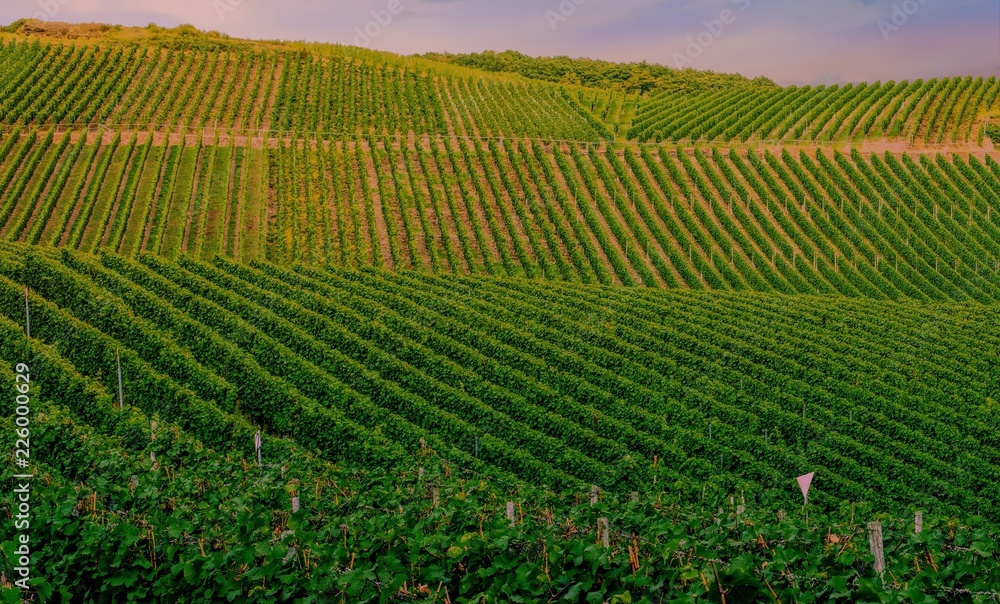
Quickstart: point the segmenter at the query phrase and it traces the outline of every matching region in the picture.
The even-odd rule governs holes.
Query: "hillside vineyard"
[[[301,261],[448,273],[500,275],[593,283],[675,288],[828,294],[871,298],[992,302],[1000,282],[1000,215],[991,210],[1000,189],[1000,166],[991,154],[867,153],[829,149],[686,148],[545,143],[525,139],[494,141],[422,137],[405,141],[373,138],[332,142],[203,138],[152,133],[92,134],[13,128],[0,135],[1,235],[5,240],[131,255],[146,251],[173,259],[183,254],[210,259],[218,253],[238,260]]]
[[[0,592],[12,601],[342,602],[983,602],[1000,599],[1000,228],[999,81],[993,76],[782,88],[766,79],[688,71],[642,79],[643,67],[508,54],[402,56],[334,45],[236,40],[211,31],[19,22],[0,29],[0,378],[21,410],[1,417],[0,442],[12,452],[30,421],[31,466],[2,466],[7,484],[31,475],[31,588],[15,584],[18,499],[8,488],[0,496]],[[576,66],[592,77],[551,71]]]

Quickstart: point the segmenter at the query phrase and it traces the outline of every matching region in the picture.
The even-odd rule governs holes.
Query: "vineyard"
[[[329,56],[286,50],[243,50],[209,51],[139,45],[98,46],[45,43],[23,41],[0,42],[0,124],[20,125],[73,124],[106,124],[120,130],[194,132],[207,128],[235,133],[274,131],[328,139],[369,135],[404,135],[409,132],[466,136],[525,136],[596,142],[609,135],[605,125],[589,113],[568,93],[557,86],[513,78],[484,79],[463,69],[435,65],[430,61],[396,59],[342,51]]]
[[[1000,79],[973,77],[782,88],[767,80],[656,66],[506,53],[405,56],[337,45],[237,40],[217,32],[20,21],[0,29],[0,377],[21,410],[0,419],[0,443],[15,452],[30,399],[33,542],[31,592],[14,588],[16,495],[0,493],[0,601],[359,602],[1000,602],[1000,373],[992,355],[1000,352],[1000,162]],[[17,485],[16,452],[0,474]],[[794,478],[815,472],[808,496]]]
[[[888,137],[929,144],[972,141],[982,145],[984,136],[983,117],[1000,109],[1000,79],[966,77],[823,87],[751,88],[728,88],[687,94],[668,92],[641,102],[627,137],[644,141],[704,140],[709,141],[788,140],[840,141]]]
[[[131,129],[144,130],[168,124],[194,127],[219,126],[241,130],[269,128],[271,100],[278,85],[281,61],[276,53],[220,52],[159,48],[142,45],[110,47],[31,42],[12,41],[0,47],[0,81],[3,87],[0,104],[0,123],[11,124],[92,123],[128,124]]]
[[[872,571],[874,561],[865,544],[867,528],[847,515],[778,518],[758,509],[725,505],[712,515],[659,494],[642,493],[634,500],[603,495],[594,505],[528,488],[506,493],[488,483],[462,477],[430,452],[392,471],[350,472],[306,456],[292,446],[269,440],[269,455],[295,456],[295,464],[265,463],[259,468],[245,456],[215,452],[169,423],[154,425],[138,412],[128,419],[145,438],[126,446],[75,419],[66,409],[47,401],[39,405],[38,433],[62,452],[42,469],[51,494],[36,505],[51,522],[38,529],[44,548],[42,572],[63,577],[60,586],[40,586],[38,593],[57,599],[111,597],[119,600],[360,602],[499,599],[636,602],[646,594],[664,602],[689,602],[692,597],[712,599],[722,587],[731,598],[838,601],[860,594],[874,602],[965,601],[967,592],[995,598],[997,534],[980,520],[926,519],[919,535],[912,520],[883,518],[880,526],[887,549],[885,581]],[[116,563],[131,570],[124,573],[103,554],[103,548],[116,552]],[[238,534],[219,529],[236,519],[242,528]],[[512,502],[513,520],[507,520],[505,500]]]
[[[12,248],[1,268],[6,278],[7,347],[27,344],[14,325],[24,315],[23,282],[31,293],[32,339],[113,392],[115,376],[105,365],[120,347],[131,406],[176,423],[212,448],[224,447],[252,422],[273,435],[293,439],[331,461],[376,465],[400,449],[414,451],[422,438],[452,464],[497,474],[497,480],[531,480],[558,491],[593,484],[620,492],[635,490],[654,478],[689,495],[711,482],[713,489],[743,489],[778,498],[793,495],[783,478],[817,466],[825,471],[812,503],[833,510],[843,498],[869,502],[890,513],[921,504],[945,513],[971,509],[995,517],[1000,453],[993,399],[999,380],[980,353],[994,346],[993,311],[983,307],[945,306],[933,308],[865,300],[584,287],[580,285],[321,269],[182,260],[176,264],[145,255],[138,261],[107,255],[100,259],[66,252],[49,256]],[[167,399],[168,384],[185,385]]]
[[[129,255],[148,250],[170,258],[185,254],[210,258],[219,253],[236,258],[255,259],[262,251],[266,207],[265,186],[267,169],[264,151],[244,145],[220,144],[218,138],[206,141],[188,136],[179,141],[147,132],[97,136],[93,133],[11,129],[0,136],[0,234],[5,239],[47,246],[64,246],[85,251],[110,250]]]
[[[304,262],[442,273],[505,276],[612,285],[808,294],[836,294],[874,299],[995,302],[1000,284],[1000,215],[991,215],[1000,187],[1000,166],[991,155],[866,154],[817,148],[810,150],[705,149],[548,143],[530,140],[489,141],[435,137],[326,142],[158,135],[154,133],[93,133],[13,128],[0,135],[0,237],[6,240],[91,251],[110,250],[130,257],[146,251],[174,260],[182,255],[210,259],[218,254],[245,261]]]
[[[904,518],[914,508],[943,518],[956,514],[998,518],[1000,441],[994,399],[1000,381],[987,359],[1000,342],[994,311],[980,306],[923,306],[866,300],[650,290],[474,278],[237,264],[220,258],[211,263],[50,252],[8,245],[0,257],[0,359],[31,366],[39,399],[35,446],[59,453],[42,461],[53,522],[44,529],[117,544],[128,574],[103,565],[115,588],[242,594],[252,585],[238,578],[253,565],[262,593],[292,593],[318,585],[348,602],[425,585],[446,585],[451,594],[502,593],[519,564],[552,564],[554,577],[522,576],[523,589],[571,589],[574,573],[607,572],[601,594],[698,589],[703,558],[724,557],[719,581],[751,589],[839,589],[807,562],[833,556],[821,534],[805,532],[761,517],[779,506],[794,512],[802,501],[790,476],[816,470],[819,477],[809,497],[814,521],[848,524],[846,501],[859,517],[878,511]],[[993,586],[995,536],[945,523],[915,541],[897,524],[899,582],[922,576],[910,560],[928,546],[942,568],[952,558],[971,570],[935,572],[934,586]],[[390,526],[402,535],[433,531],[426,558],[397,541],[399,568],[392,573],[366,534]],[[54,574],[70,572],[64,589],[95,588],[76,560],[89,556],[53,533],[45,557]],[[844,546],[827,571],[878,590],[862,545]],[[436,473],[402,469],[402,475],[364,483],[329,464],[382,471],[407,452]],[[761,538],[804,551],[761,574],[752,568],[776,555],[753,545]],[[613,518],[615,547],[593,546],[598,515]],[[517,527],[507,528],[501,505],[506,497],[523,503]],[[253,432],[265,432],[263,475],[253,459]],[[238,534],[212,526],[231,513],[245,519]],[[503,555],[511,566],[494,580],[481,571]],[[607,493],[607,503],[584,506],[591,483]],[[24,337],[24,285],[28,286],[32,338]],[[116,357],[124,374],[123,407],[117,408]],[[209,515],[191,512],[206,491],[212,492]],[[719,503],[724,526],[704,512],[706,502]],[[200,575],[212,567],[224,573],[210,587]],[[310,561],[340,570],[310,576]],[[729,497],[738,497],[751,517],[738,517]],[[587,564],[569,562],[577,548],[587,548]],[[293,495],[309,513],[289,513]],[[677,541],[698,538],[694,551]],[[638,579],[645,567],[656,583]]]
[[[743,149],[713,150],[544,144],[536,141],[475,142],[426,139],[398,144],[374,140],[328,146],[283,145],[271,151],[271,189],[278,192],[275,229],[269,232],[268,258],[282,263],[304,259],[355,267],[366,266],[673,288],[747,290],[892,299],[995,301],[1000,280],[1000,231],[991,210],[999,190],[1000,167],[992,156],[867,155],[816,150],[797,154]],[[317,216],[309,201],[317,197],[331,199],[330,215]]]

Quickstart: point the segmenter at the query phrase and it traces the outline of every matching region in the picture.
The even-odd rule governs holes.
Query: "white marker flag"
[[[808,473],[796,479],[799,485],[803,495],[806,503],[808,502],[808,492],[815,473]]]

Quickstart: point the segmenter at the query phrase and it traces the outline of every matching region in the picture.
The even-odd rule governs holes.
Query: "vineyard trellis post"
[[[610,531],[609,520],[605,517],[600,517],[598,520],[598,538],[602,546],[606,548],[610,546]]]
[[[257,454],[258,466],[262,467],[262,445],[261,432],[258,430],[255,434],[254,439],[254,443],[255,449]]]
[[[511,527],[514,527],[516,522],[515,517],[515,505],[513,501],[508,501],[506,504],[506,516],[508,520]]]
[[[885,569],[884,548],[882,528],[881,523],[876,521],[868,522],[869,542],[871,552],[874,558],[873,566],[877,574],[883,575]]]

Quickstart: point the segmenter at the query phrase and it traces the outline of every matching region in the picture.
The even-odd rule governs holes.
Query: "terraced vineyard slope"
[[[223,51],[118,42],[72,44],[0,40],[0,124],[36,125],[57,124],[71,125],[102,124],[115,129],[201,133],[203,129],[248,135],[265,131],[311,138],[342,138],[368,135],[447,134],[462,136],[523,136],[596,142],[610,135],[605,126],[560,87],[512,76],[481,77],[477,72],[424,60],[340,47],[324,47],[322,52],[297,51],[284,47],[248,48],[246,44],[229,43]]]
[[[822,473],[810,500],[820,509],[835,510],[844,500],[865,501],[883,511],[899,513],[912,504],[940,513],[976,510],[996,519],[1000,452],[995,401],[1000,380],[984,354],[1000,342],[993,308],[776,295],[666,291],[381,272],[246,266],[219,259],[210,264],[184,259],[176,264],[145,255],[139,262],[105,254],[102,259],[66,252],[47,255],[11,246],[0,263],[3,357],[46,366],[38,382],[54,397],[65,366],[115,391],[114,351],[121,350],[128,409],[163,417],[214,448],[242,447],[255,424],[270,437],[285,438],[329,461],[376,467],[399,450],[415,451],[421,438],[450,464],[510,484],[525,481],[557,491],[583,491],[591,483],[625,494],[658,481],[682,497],[693,497],[708,487],[723,494],[741,489],[769,503],[792,502],[797,492],[787,478],[813,469]],[[33,339],[23,336],[24,285],[29,287]]]
[[[184,255],[210,259],[218,254],[245,261],[314,262],[357,268],[369,266],[439,273],[502,275],[578,282],[675,288],[842,295],[878,299],[995,302],[1000,284],[1000,214],[991,211],[1000,192],[1000,166],[991,154],[913,155],[810,150],[688,149],[552,144],[529,140],[479,141],[434,137],[327,142],[125,133],[106,134],[13,128],[0,134],[0,235],[4,240],[134,255],[147,251],[172,259]]]
[[[1000,112],[1000,81],[995,78],[955,78],[834,86],[745,89],[733,88],[685,93],[668,92],[641,102],[627,136],[642,141],[675,141],[686,140],[747,141],[752,139],[841,141],[871,138],[899,138],[916,143],[974,142],[982,145],[984,138],[984,118]]]
[[[0,234],[5,239],[49,246],[64,246],[85,251],[110,250],[130,255],[149,250],[170,258],[183,254],[210,257],[220,253],[235,258],[253,259],[263,254],[265,228],[267,163],[266,152],[229,137],[221,138],[167,136],[148,132],[118,134],[87,132],[67,132],[12,129],[0,135]]]

